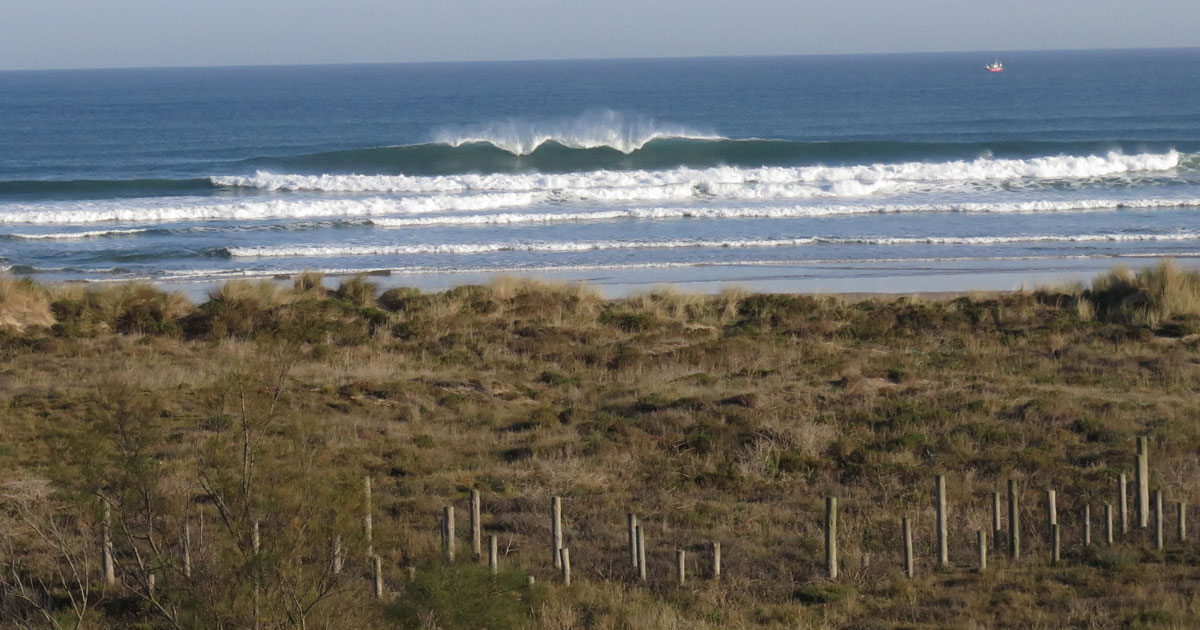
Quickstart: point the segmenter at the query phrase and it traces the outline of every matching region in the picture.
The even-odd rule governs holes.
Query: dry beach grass
[[[1114,501],[1117,474],[1131,473],[1134,437],[1150,436],[1153,486],[1169,499],[1200,503],[1200,398],[1200,282],[1196,274],[1165,265],[1135,274],[1118,269],[1090,285],[941,300],[657,292],[609,302],[581,287],[508,280],[431,295],[397,288],[381,294],[363,277],[327,290],[320,275],[304,275],[291,291],[270,283],[230,282],[198,307],[146,285],[59,289],[0,279],[0,513],[1,619],[17,627],[155,627],[730,628],[1186,628],[1200,620],[1195,540],[1155,552],[1139,531],[1117,548],[1082,548],[1079,515],[1090,504],[1095,539],[1101,542],[1103,505]],[[461,509],[471,488],[482,492],[485,534],[498,535],[506,574],[494,580],[464,552],[454,567],[440,566],[437,518],[445,504]],[[1010,563],[997,551],[987,573],[972,573],[974,531],[990,531],[990,496],[1011,477],[1022,483],[1026,558]],[[398,600],[378,606],[369,594],[360,486],[364,474],[374,480],[374,546]],[[556,585],[547,544],[549,496],[562,495],[575,583]],[[843,574],[835,584],[821,578],[823,497],[840,497]],[[934,569],[933,475],[948,475],[952,568]],[[99,578],[98,498],[110,504],[120,585],[104,588]],[[625,548],[625,512],[636,512],[648,533],[650,582],[638,584]],[[1067,561],[1050,566],[1040,496],[1055,487]],[[911,581],[899,569],[900,516],[914,518],[918,571]],[[710,540],[724,544],[724,577],[719,583],[703,579]],[[676,548],[686,548],[695,580],[678,587],[671,574]],[[330,544],[344,540],[348,571],[329,574]],[[263,533],[258,553],[249,541],[255,520]],[[192,577],[183,575],[183,548],[191,553]],[[418,566],[418,582],[406,585],[407,565]]]

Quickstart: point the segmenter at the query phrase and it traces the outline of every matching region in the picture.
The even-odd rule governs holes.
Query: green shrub
[[[386,617],[400,628],[415,630],[434,627],[444,630],[515,630],[526,627],[531,623],[533,610],[539,590],[529,585],[525,574],[518,571],[503,571],[493,577],[487,567],[472,563],[463,563],[448,566],[434,565],[423,567],[416,572],[416,580],[406,586],[400,598],[386,608]]]

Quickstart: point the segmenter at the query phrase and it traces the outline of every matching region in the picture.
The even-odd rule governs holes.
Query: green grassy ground
[[[509,281],[429,295],[407,290],[377,291],[361,277],[329,291],[312,275],[287,292],[267,284],[229,283],[201,306],[138,284],[84,292],[0,279],[0,619],[16,627],[345,628],[1191,628],[1200,623],[1197,539],[1181,543],[1174,538],[1175,501],[1200,502],[1200,353],[1200,278],[1165,265],[1137,276],[1117,271],[1085,287],[929,302],[909,298],[854,301],[814,296],[658,293],[608,302],[582,288]],[[1092,506],[1094,538],[1103,541],[1103,504],[1116,502],[1117,475],[1133,471],[1134,439],[1150,436],[1151,487],[1166,496],[1167,549],[1156,552],[1139,529],[1113,549],[1081,546],[1083,506]],[[469,490],[482,492],[484,535],[498,535],[504,575],[493,579],[460,544],[459,565],[441,567],[438,518],[444,505],[456,505],[464,534]],[[997,550],[987,573],[973,573],[975,531],[991,531],[991,496],[1012,477],[1021,484],[1024,559],[1011,563]],[[561,495],[575,584],[558,586],[547,541],[550,495]],[[394,598],[382,605],[371,598],[361,477],[374,480],[374,547]],[[835,584],[822,578],[824,496],[840,499],[842,574]],[[932,495],[936,473],[949,479],[951,568],[936,569]],[[650,580],[639,585],[626,550],[625,513],[636,512],[646,529]],[[1056,488],[1065,559],[1049,565],[1043,496]],[[913,518],[918,576],[910,581],[900,571],[900,517]],[[106,502],[119,584],[103,585],[99,542]],[[706,581],[710,541],[723,544],[723,580]],[[674,585],[675,550],[686,548],[694,581]],[[346,570],[332,572],[333,541],[341,540]],[[408,585],[406,566],[417,566],[417,582]]]

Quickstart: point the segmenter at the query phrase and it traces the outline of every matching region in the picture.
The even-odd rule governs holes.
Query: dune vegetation
[[[271,281],[229,281],[199,305],[146,284],[49,287],[0,277],[0,628],[599,628],[1190,628],[1200,625],[1200,526],[1177,539],[1177,502],[1200,505],[1200,275],[1166,264],[1134,273],[1118,269],[1083,286],[939,299],[746,294],[688,295],[665,290],[609,301],[585,288],[506,279],[437,293],[379,288],[363,276],[335,283],[310,272],[287,288]],[[1104,505],[1118,503],[1118,477],[1127,474],[1133,502],[1134,443],[1142,435],[1149,439],[1150,489],[1163,492],[1167,522],[1163,550],[1134,522],[1112,547],[1105,544]],[[992,535],[992,497],[1011,479],[1020,485],[1023,558],[1012,560],[994,547],[987,571],[975,572],[977,530]],[[471,490],[481,495],[483,535],[498,539],[500,574],[473,558],[465,530]],[[560,495],[573,584],[564,586],[550,561],[550,497]],[[839,498],[841,575],[825,578],[823,525],[826,496]],[[950,566],[937,568],[933,494],[937,474],[947,476]],[[646,534],[648,579],[640,582],[627,551],[626,513],[636,513]],[[458,555],[444,562],[438,521],[446,505],[458,508]],[[1044,496],[1056,489],[1063,561],[1052,563]],[[911,580],[902,571],[901,517],[912,518],[916,569]],[[723,544],[722,577],[711,580],[710,542]],[[674,565],[680,549],[687,551],[688,582],[678,585]],[[374,597],[372,553],[380,559],[385,596]],[[1082,544],[1084,507],[1090,508],[1093,545]],[[105,579],[104,543],[113,551],[113,584]]]

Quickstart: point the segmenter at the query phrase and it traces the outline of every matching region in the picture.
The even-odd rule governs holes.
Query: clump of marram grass
[[[34,327],[49,327],[55,322],[50,306],[50,300],[46,291],[28,278],[16,279],[3,274],[0,278],[0,330],[8,330],[19,333]]]
[[[124,333],[159,334],[166,333],[176,333],[180,331],[179,321],[191,311],[193,306],[182,293],[170,293],[159,290],[151,284],[142,282],[133,282],[113,285],[87,292],[86,298],[97,319],[112,330]]]
[[[294,292],[298,294],[320,298],[325,297],[326,291],[323,282],[326,273],[316,271],[307,270],[295,276],[293,287]]]
[[[1143,269],[1135,273],[1124,267],[1119,267],[1094,279],[1085,295],[1097,317],[1103,321],[1156,328],[1172,319],[1191,319],[1200,317],[1200,272],[1180,270],[1172,261],[1165,261],[1153,267]]]
[[[251,281],[245,280],[231,280],[210,292],[209,299],[190,315],[185,323],[185,330],[193,336],[208,335],[219,337],[249,335],[261,328],[271,320],[279,309],[292,301],[296,294],[268,280]]]
[[[374,306],[379,287],[377,283],[369,282],[364,274],[359,274],[350,279],[341,282],[335,294],[337,298],[344,300],[356,306],[364,308]]]

